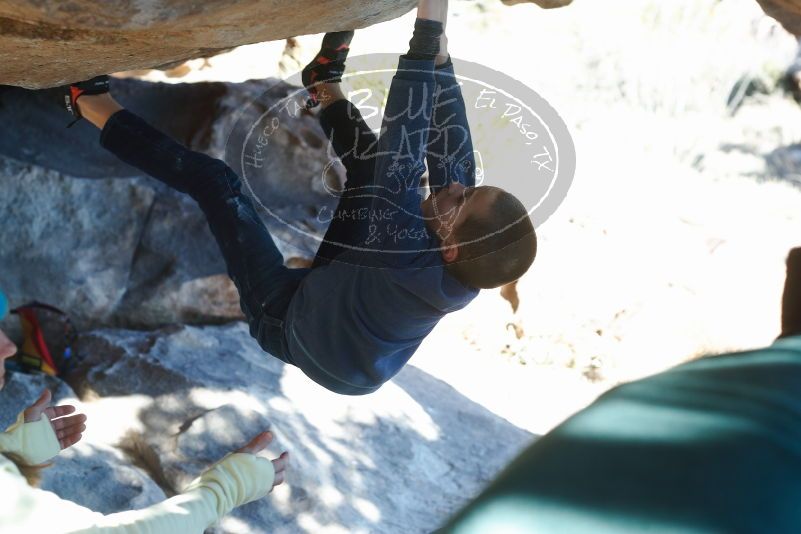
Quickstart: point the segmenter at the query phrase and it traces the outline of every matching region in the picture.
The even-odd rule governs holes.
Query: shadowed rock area
[[[451,386],[410,365],[391,382],[369,397],[345,397],[326,392],[297,370],[264,353],[249,336],[244,322],[226,326],[176,327],[148,332],[103,329],[82,335],[76,351],[82,362],[66,379],[80,396],[79,406],[88,416],[88,430],[83,442],[46,472],[45,488],[106,513],[141,507],[175,493],[204,469],[267,427],[277,436],[269,455],[290,449],[291,459],[289,479],[266,499],[241,507],[220,523],[217,533],[256,533],[339,532],[368,533],[429,533],[471,498],[534,437],[463,396]],[[56,379],[14,374],[0,395],[1,425],[10,422],[17,410],[36,399],[45,381],[56,389],[56,399],[74,403],[72,389]]]

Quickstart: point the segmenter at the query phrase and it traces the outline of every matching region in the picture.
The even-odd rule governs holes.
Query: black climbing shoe
[[[67,127],[71,127],[82,118],[77,105],[77,99],[84,95],[95,95],[109,93],[109,75],[102,75],[67,86],[62,87],[63,104],[68,112],[75,118]]]
[[[318,92],[318,85],[322,83],[336,83],[341,82],[341,77],[345,69],[345,63],[349,50],[349,46],[354,34],[353,31],[330,32],[324,36],[320,52],[315,57],[302,71],[302,82],[309,95],[306,105],[308,110],[319,105]]]

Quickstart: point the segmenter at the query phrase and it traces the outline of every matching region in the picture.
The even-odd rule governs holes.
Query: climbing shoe
[[[75,118],[67,127],[71,127],[82,118],[77,105],[78,98],[85,95],[95,95],[109,93],[109,76],[105,75],[101,75],[90,79],[66,86],[62,87],[63,104],[68,112]]]
[[[345,63],[349,50],[349,46],[354,34],[353,30],[327,33],[324,37],[320,51],[315,57],[302,71],[302,82],[309,95],[306,105],[308,109],[316,107],[319,103],[318,85],[322,83],[341,83],[341,77],[345,69]]]

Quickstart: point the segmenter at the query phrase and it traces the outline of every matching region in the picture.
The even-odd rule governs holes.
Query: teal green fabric
[[[761,350],[703,358],[645,379],[615,388],[530,446],[471,504],[441,530],[461,534],[475,533],[584,532],[801,532],[801,337],[783,339]]]
[[[4,319],[7,315],[9,311],[9,307],[7,298],[4,293],[0,289],[0,320]]]

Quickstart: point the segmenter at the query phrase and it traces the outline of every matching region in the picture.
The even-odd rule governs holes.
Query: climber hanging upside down
[[[319,53],[303,72],[303,81],[309,93],[309,107],[321,106],[320,121],[348,175],[336,212],[366,210],[372,215],[363,219],[333,217],[311,268],[290,269],[241,186],[240,178],[222,161],[188,150],[120,106],[108,93],[108,77],[100,77],[68,87],[67,108],[102,129],[100,144],[124,161],[198,201],[223,255],[230,275],[239,292],[241,305],[253,336],[265,351],[297,367],[317,383],[337,393],[356,395],[373,392],[397,373],[443,316],[466,306],[482,288],[495,288],[520,278],[534,261],[537,238],[525,207],[509,193],[491,186],[475,187],[475,165],[465,107],[448,52],[444,26],[447,16],[447,0],[420,0],[409,52],[401,58],[389,92],[380,138],[367,126],[357,108],[347,100],[339,86],[353,32],[326,33]],[[455,150],[446,153],[453,144],[431,126],[446,123],[464,133]],[[430,194],[423,201],[418,193],[426,161],[428,166]]]

